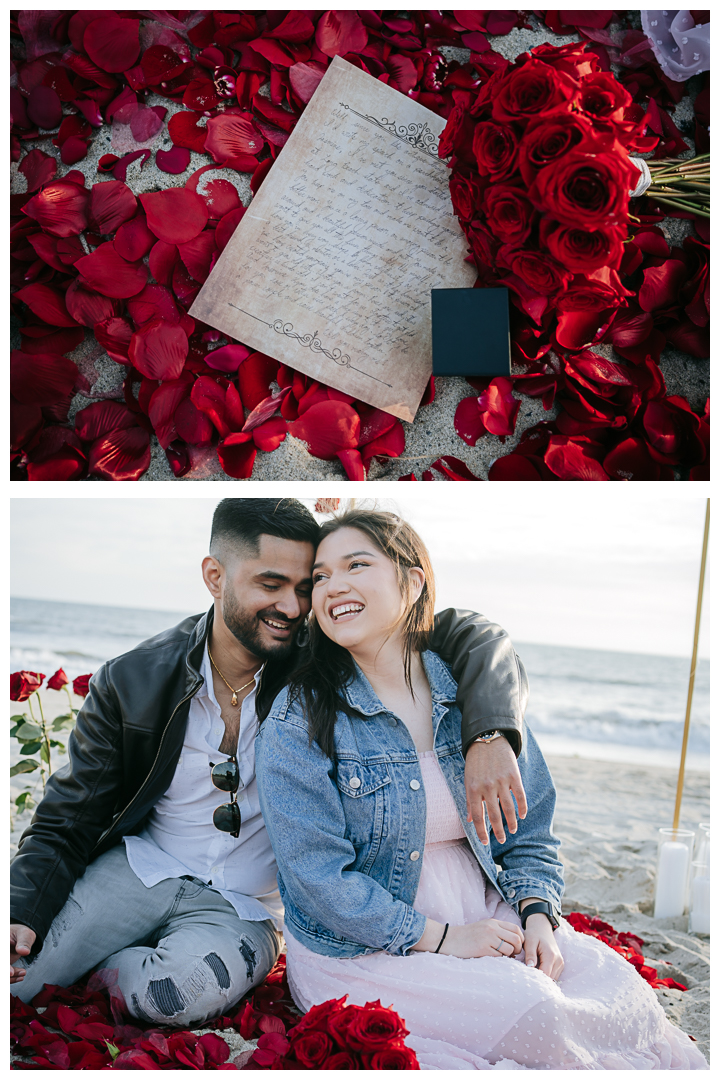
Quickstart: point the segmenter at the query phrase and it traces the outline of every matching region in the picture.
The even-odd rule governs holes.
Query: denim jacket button
[[[507,892],[507,896],[510,897],[514,897],[515,895],[515,890],[513,889],[508,889]]]
[[[409,857],[411,861],[417,861],[420,857],[420,852],[418,851],[415,851],[411,852]]]
[[[414,780],[411,780],[409,785],[412,790],[418,790],[420,787],[420,782],[416,779],[412,779]]]
[[[357,777],[352,777],[349,781],[349,786],[354,789],[359,788],[361,784],[361,780]]]

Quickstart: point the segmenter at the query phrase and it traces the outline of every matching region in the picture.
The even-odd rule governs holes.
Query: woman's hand
[[[472,958],[488,956],[515,956],[522,950],[524,938],[522,929],[515,924],[495,919],[486,919],[474,923],[449,927],[439,952],[445,955],[452,955],[462,958]],[[428,918],[425,931],[420,939],[414,947],[416,951],[435,951],[444,931],[444,925]]]
[[[526,923],[524,949],[525,947],[525,965],[532,967],[537,967],[556,982],[564,969],[564,962],[560,951],[555,939],[555,935],[551,925],[546,915],[541,912],[528,916]]]

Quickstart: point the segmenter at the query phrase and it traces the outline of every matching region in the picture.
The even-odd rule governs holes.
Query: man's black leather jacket
[[[11,922],[29,926],[38,935],[32,953],[37,952],[51,924],[89,863],[128,835],[140,831],[150,811],[170,785],[183,744],[190,701],[204,683],[199,671],[213,616],[213,610],[191,618],[104,664],[91,679],[89,691],[68,742],[69,763],[49,777],[43,798],[21,840],[11,866]],[[521,748],[523,715],[527,699],[527,677],[504,630],[477,614],[449,609],[436,616],[430,647],[450,663],[458,685],[458,701],[463,714],[463,745],[490,728],[503,728],[517,755]],[[258,697],[258,713],[262,718],[291,671],[292,660],[282,665],[268,663],[263,671]]]

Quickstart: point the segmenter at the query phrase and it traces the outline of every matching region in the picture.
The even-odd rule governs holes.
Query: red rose
[[[475,175],[467,176],[455,173],[449,181],[449,187],[455,214],[462,221],[469,221],[480,207],[484,183]]]
[[[649,453],[658,462],[669,465],[678,464],[693,466],[702,462],[705,458],[705,447],[700,433],[701,423],[700,418],[693,413],[687,401],[678,395],[652,401],[647,404],[643,419]]]
[[[481,175],[489,175],[493,181],[508,178],[515,169],[518,152],[518,141],[511,127],[487,121],[478,124],[475,130],[472,147]]]
[[[532,119],[541,114],[545,115],[554,111],[568,112],[577,94],[577,83],[568,75],[538,60],[533,59],[510,71],[499,81],[494,95],[492,109],[493,119],[505,122]]]
[[[540,169],[554,162],[576,147],[580,147],[587,152],[594,152],[611,149],[614,143],[614,135],[607,133],[595,132],[589,120],[576,114],[548,119],[541,117],[527,126],[519,150],[519,168],[525,184],[530,187]]]
[[[302,1032],[318,1030],[328,1030],[330,1017],[335,1014],[342,1015],[346,1011],[344,1005],[347,995],[341,999],[331,999],[319,1005],[312,1007],[291,1031],[291,1037],[297,1037]]]
[[[498,261],[507,267],[535,292],[544,295],[550,295],[564,290],[571,276],[568,270],[551,258],[540,253],[528,250],[522,250],[514,251],[504,248],[499,252]]]
[[[629,192],[635,184],[637,169],[629,163],[625,152],[617,142],[614,152],[586,153],[579,149],[572,150],[555,163],[539,171],[528,195],[536,206],[569,225],[589,229],[627,221]]]
[[[10,674],[10,700],[21,702],[28,700],[32,694],[38,690],[45,678],[44,674],[27,671],[21,671]]]
[[[545,43],[535,47],[531,50],[532,56],[576,79],[584,78],[599,69],[599,58],[593,51],[586,51],[586,42],[578,43],[572,42],[562,46],[555,46]]]
[[[340,1051],[329,1056],[321,1067],[322,1070],[353,1069],[359,1069],[364,1068],[362,1064],[350,1051]]]
[[[575,352],[593,341],[600,328],[608,323],[613,312],[621,301],[617,294],[612,290],[594,283],[575,282],[560,298],[557,305],[558,319],[556,338],[561,347]]]
[[[360,1010],[358,1006],[351,1005],[335,1011],[327,1017],[327,1022],[326,1029],[328,1033],[342,1049],[348,1048],[347,1035],[347,1029],[355,1018]]]
[[[438,149],[438,155],[441,159],[454,156],[471,162],[473,132],[474,124],[468,112],[461,106],[455,106],[451,112],[445,127],[440,137]]]
[[[413,1050],[405,1046],[398,1046],[384,1049],[377,1052],[370,1057],[365,1057],[365,1068],[375,1070],[420,1069],[416,1054]]]
[[[88,685],[92,675],[89,674],[80,676],[73,680],[73,692],[78,696],[83,697],[87,695],[88,691]]]
[[[535,212],[531,203],[519,189],[506,184],[499,184],[490,186],[485,195],[484,210],[489,225],[496,236],[505,243],[515,247],[521,245],[529,237]]]
[[[394,1010],[381,1007],[369,1007],[375,1003],[369,1003],[363,1008],[359,1009],[346,1030],[346,1038],[349,1047],[368,1053],[386,1048],[388,1043],[406,1036],[408,1032],[404,1022]]]
[[[63,669],[61,668],[54,673],[48,681],[47,685],[47,689],[60,690],[68,684],[69,680]]]
[[[308,1069],[320,1068],[329,1056],[333,1046],[330,1038],[321,1031],[309,1031],[291,1043],[295,1058]]]
[[[611,72],[598,72],[583,80],[580,87],[579,104],[583,112],[596,119],[604,121],[621,121],[624,116],[625,109],[632,105],[632,98]]]
[[[540,224],[540,242],[560,264],[577,274],[607,266],[619,269],[623,255],[623,232],[619,227],[600,228],[589,230],[560,224],[544,217]]]

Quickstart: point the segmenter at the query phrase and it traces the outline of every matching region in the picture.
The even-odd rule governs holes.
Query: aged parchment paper
[[[472,287],[476,273],[464,260],[468,247],[452,210],[446,165],[436,155],[443,119],[337,56],[189,311],[193,316],[250,346],[359,399],[406,420],[413,420],[431,372],[431,288]]]

